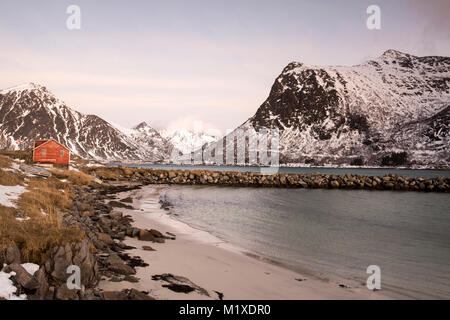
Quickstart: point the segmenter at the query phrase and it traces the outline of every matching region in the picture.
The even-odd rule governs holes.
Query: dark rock
[[[146,230],[142,229],[139,233],[139,240],[144,241],[155,241],[155,239],[154,235],[150,232]]]
[[[224,294],[223,293],[218,291],[213,291],[218,295],[218,299],[221,300],[223,300]]]
[[[69,243],[64,246],[56,247],[52,250],[50,258],[45,262],[45,269],[53,282],[66,283],[66,281],[69,276],[67,273],[67,268],[71,265],[75,265],[79,267],[81,272],[81,282],[86,287],[90,287],[94,285],[98,282],[98,265],[96,260],[90,251],[90,246],[88,240],[84,239],[81,243],[77,243],[72,246]]]
[[[101,298],[104,300],[128,300],[128,296],[127,293],[119,291],[105,291],[101,293]]]
[[[111,271],[122,275],[132,275],[136,274],[136,271],[131,267],[126,264],[120,263],[114,263],[116,264],[111,264],[107,269]]]
[[[133,203],[133,199],[131,197],[127,197],[125,198],[120,200],[120,202],[129,203]]]
[[[108,245],[110,245],[114,243],[114,241],[108,234],[102,233],[98,233],[97,236],[99,241],[100,241]]]
[[[131,300],[155,300],[154,298],[143,292],[141,292],[135,289],[130,289],[128,293],[128,299]]]
[[[143,246],[142,249],[146,251],[156,251],[156,250],[149,246]]]
[[[120,264],[125,264],[125,262],[118,254],[114,253],[109,255],[105,262],[109,265]]]
[[[148,264],[144,262],[141,258],[137,256],[131,257],[127,254],[125,253],[121,253],[120,256],[128,265],[134,268],[135,267],[147,267],[148,265]]]
[[[61,285],[60,286],[56,291],[55,295],[55,299],[60,300],[79,300],[78,291],[79,290],[73,289],[68,289],[67,285],[65,283]]]
[[[116,220],[120,220],[123,216],[123,214],[121,212],[117,211],[113,211],[109,213],[109,217],[110,215],[111,219]]]
[[[35,290],[39,289],[39,285],[38,281],[23,268],[20,264],[14,263],[9,266],[11,270],[15,272],[14,279],[24,288],[28,290]]]
[[[192,287],[188,285],[182,284],[171,283],[169,284],[162,285],[162,287],[165,287],[175,292],[182,293],[189,293],[195,291],[195,288]]]
[[[147,230],[156,238],[164,238],[164,236],[160,231],[153,229],[149,229],[151,230]]]
[[[204,295],[209,296],[209,294],[205,289],[200,287],[188,279],[187,278],[166,273],[168,274],[154,275],[152,276],[152,280],[158,281],[159,280],[166,281],[164,282],[170,283],[162,286],[166,287],[171,290],[177,292],[181,292],[188,293],[194,291],[200,294]]]
[[[120,208],[133,209],[133,207],[129,205],[127,205],[123,203],[118,201],[113,200],[108,203],[110,206]]]
[[[126,276],[125,276],[123,280],[128,282],[135,283],[139,282],[139,279],[133,276],[129,275],[128,275]]]
[[[14,244],[6,249],[5,258],[5,263],[8,264],[14,264],[12,263],[20,264],[21,262],[21,255],[20,251],[16,245]]]
[[[49,297],[49,286],[47,278],[44,267],[41,267],[34,275],[35,280],[36,280],[39,285],[37,293],[38,298],[41,300],[48,300],[53,298],[54,297]]]

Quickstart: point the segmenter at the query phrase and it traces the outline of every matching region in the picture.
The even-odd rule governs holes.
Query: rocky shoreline
[[[140,168],[120,167],[92,167],[85,169],[88,173],[107,181],[113,181],[122,180],[138,182],[144,184],[170,184],[193,185],[215,185],[241,187],[266,187],[289,188],[307,188],[340,189],[381,190],[434,192],[450,192],[450,179],[445,177],[431,178],[420,177],[416,178],[411,178],[393,174],[382,176],[368,176],[352,174],[339,175],[333,174],[322,174],[318,173],[312,174],[278,173],[270,175],[254,172],[219,171],[199,170],[157,170]]]
[[[15,245],[0,253],[0,264],[2,273],[11,274],[17,296],[25,294],[30,300],[153,300],[148,292],[129,289],[118,291],[105,291],[99,288],[100,281],[121,282],[135,283],[140,281],[136,276],[136,267],[145,267],[149,265],[138,256],[130,256],[127,251],[135,248],[125,244],[124,240],[129,237],[142,241],[142,250],[152,251],[151,243],[162,243],[177,239],[173,233],[163,233],[154,229],[142,229],[132,226],[133,220],[130,215],[124,215],[121,209],[133,209],[133,199],[119,194],[138,189],[145,185],[158,184],[215,185],[246,187],[315,188],[340,189],[395,190],[433,192],[450,192],[450,178],[407,178],[392,174],[381,177],[356,175],[300,174],[277,173],[271,176],[253,172],[222,172],[202,170],[158,170],[122,167],[86,167],[81,169],[92,175],[95,182],[87,185],[73,185],[72,191],[73,195],[71,209],[62,215],[62,227],[74,226],[83,231],[85,235],[83,242],[68,243],[63,246],[53,247],[45,263],[35,267],[37,271],[32,274],[23,266],[19,247]],[[66,269],[71,265],[79,266],[81,273],[81,288],[69,290],[66,283],[69,276]],[[188,281],[182,284],[177,280],[173,290],[184,290],[188,292],[196,288]],[[166,205],[162,201],[161,208]]]
[[[117,199],[114,194],[140,188],[137,184],[124,183],[119,185],[103,184],[94,184],[87,186],[74,186],[73,191],[75,195],[70,211],[62,217],[62,226],[76,226],[85,233],[85,239],[79,243],[67,243],[66,245],[52,248],[51,253],[46,261],[34,274],[30,274],[21,264],[21,254],[17,245],[11,246],[4,252],[0,254],[0,265],[3,265],[2,272],[12,274],[12,279],[17,289],[16,296],[25,294],[29,300],[154,300],[147,292],[143,292],[133,289],[128,289],[120,291],[104,291],[99,289],[98,285],[101,280],[108,280],[114,282],[126,281],[131,283],[140,281],[135,277],[136,271],[135,267],[143,267],[148,266],[140,257],[127,255],[126,250],[135,249],[122,243],[125,237],[135,237],[141,241],[163,243],[167,240],[175,239],[174,235],[165,235],[154,229],[146,230],[133,227],[131,216],[125,216],[115,208],[133,208],[129,205],[130,199]],[[66,282],[69,276],[66,269],[71,265],[79,266],[81,273],[81,289],[69,289]]]

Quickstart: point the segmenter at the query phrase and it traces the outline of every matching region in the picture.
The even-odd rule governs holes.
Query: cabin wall
[[[54,141],[50,141],[44,145],[39,146],[38,148],[34,149],[33,154],[33,161],[36,162],[50,163],[59,164],[63,164],[68,165],[70,160],[70,154],[69,150],[63,147]],[[60,151],[63,151],[63,155],[60,154]],[[43,150],[45,150],[45,154],[43,154]]]

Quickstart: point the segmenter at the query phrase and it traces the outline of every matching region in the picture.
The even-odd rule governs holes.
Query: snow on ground
[[[17,222],[18,221],[22,221],[20,222],[26,221],[30,219],[29,217],[24,218],[18,217],[16,217]]]
[[[24,263],[20,265],[31,275],[35,275],[33,274],[38,271],[40,267],[39,266],[39,265],[32,263]]]
[[[15,275],[15,272],[7,273],[0,271],[0,297],[9,300],[25,300],[27,295],[23,294],[19,296],[15,294],[17,290],[17,289],[13,284],[12,280],[9,278]]]
[[[76,172],[80,172],[81,171],[77,168],[73,166],[69,166],[69,170],[72,170]]]
[[[104,167],[104,166],[103,164],[95,163],[88,163],[83,166],[88,167]]]
[[[11,202],[14,200],[17,200],[22,193],[25,192],[26,188],[22,186],[6,186],[0,185],[0,205],[2,205],[8,207],[15,207],[15,203]]]

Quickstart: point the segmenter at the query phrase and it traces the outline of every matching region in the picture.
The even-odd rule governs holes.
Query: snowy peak
[[[28,82],[23,84],[8,88],[0,91],[1,94],[6,94],[6,93],[14,91],[14,92],[31,91],[37,90],[42,91],[47,91],[47,89],[43,86],[32,82]]]
[[[395,152],[407,152],[409,157],[409,164],[445,166],[449,164],[450,158],[448,130],[448,124],[444,125],[450,103],[450,57],[419,57],[393,50],[388,50],[378,58],[357,66],[310,66],[297,62],[290,62],[276,79],[271,89],[269,96],[256,112],[241,128],[259,131],[265,128],[275,128],[280,130],[281,161],[285,163],[350,164],[354,158],[362,158],[365,164],[378,165],[383,157]]]
[[[151,128],[146,122],[142,122],[140,123],[134,127],[132,128],[136,130],[140,130],[144,129],[145,130],[147,128]]]
[[[401,57],[406,57],[410,56],[409,54],[401,52],[397,50],[391,49],[389,49],[383,53],[381,57],[386,58],[390,58],[397,59]]]
[[[160,133],[163,137],[169,141],[173,146],[184,154],[189,154],[203,147],[203,145],[217,141],[220,138],[200,131],[185,129],[169,130],[161,130]]]

